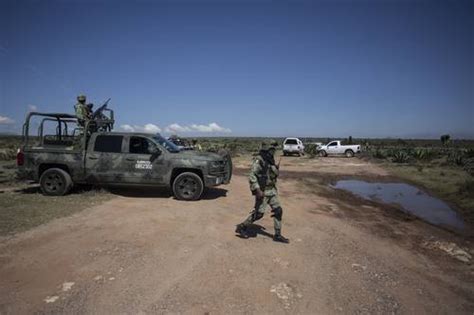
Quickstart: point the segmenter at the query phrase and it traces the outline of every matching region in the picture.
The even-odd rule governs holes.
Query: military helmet
[[[263,150],[271,150],[269,149],[277,150],[275,149],[279,146],[278,145],[277,141],[270,139],[271,140],[262,141],[260,149]]]
[[[78,103],[79,102],[85,102],[86,100],[86,96],[81,94],[82,95],[77,96]]]

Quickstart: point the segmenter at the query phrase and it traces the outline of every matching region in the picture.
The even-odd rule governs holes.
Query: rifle
[[[111,99],[110,97],[106,102],[93,113],[92,118],[94,120],[101,116],[102,112],[107,108],[108,103]]]
[[[262,162],[264,163],[260,163],[261,166],[264,174],[257,177],[259,186],[260,186],[260,189],[263,193],[265,190],[265,188],[267,184],[268,176],[268,163],[264,161]]]

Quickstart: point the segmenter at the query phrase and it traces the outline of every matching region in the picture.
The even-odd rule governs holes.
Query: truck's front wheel
[[[57,168],[50,168],[43,172],[40,178],[40,184],[41,190],[44,195],[55,196],[61,196],[67,194],[71,188],[73,184],[72,180],[69,174],[65,171],[61,169]]]
[[[175,197],[180,200],[198,200],[201,196],[204,189],[204,185],[202,180],[197,174],[190,172],[185,172],[180,174],[174,179],[173,184],[173,192]]]

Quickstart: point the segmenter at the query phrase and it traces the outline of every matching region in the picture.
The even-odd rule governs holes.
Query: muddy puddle
[[[402,183],[374,183],[357,180],[340,180],[331,187],[338,189],[343,189],[363,198],[374,201],[389,204],[395,204],[401,207],[403,211],[414,215],[432,224],[461,231],[465,230],[465,224],[462,218],[451,208],[444,202],[436,198],[429,195],[418,188],[408,184]]]

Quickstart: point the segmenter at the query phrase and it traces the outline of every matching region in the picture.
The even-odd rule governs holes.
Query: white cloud
[[[173,123],[165,128],[165,131],[169,133],[187,132],[191,131],[191,129],[190,128],[186,126],[182,126],[176,123]]]
[[[10,118],[5,116],[0,116],[0,124],[2,125],[13,124],[14,122],[15,121]]]
[[[222,127],[216,123],[214,122],[212,123],[207,124],[209,125],[196,124],[192,124],[188,126],[183,126],[176,123],[174,123],[170,125],[165,128],[165,131],[169,133],[183,133],[187,132],[208,133],[230,133],[231,131],[230,129]]]
[[[156,125],[149,123],[144,126],[144,131],[149,132],[156,133],[161,132],[161,129]]]
[[[231,130],[223,127],[214,122],[206,125],[200,124],[182,125],[175,123],[169,125],[163,130],[167,133],[173,134],[178,133],[230,133]],[[129,132],[137,132],[158,133],[162,131],[160,127],[151,123],[143,125],[136,125],[124,124],[119,127],[124,131]]]
[[[153,133],[157,133],[161,132],[161,127],[160,129],[157,125],[150,123],[149,123],[142,126],[138,125],[134,125],[126,124],[120,126],[121,129],[127,132],[142,132]]]
[[[122,130],[123,129],[125,131],[130,132],[134,132],[135,130],[135,128],[128,124],[125,124],[120,126]]]
[[[28,105],[28,112],[34,112],[38,110],[36,109],[38,109],[36,105]]]
[[[204,132],[208,133],[217,132],[228,133],[232,131],[230,129],[219,126],[217,123],[214,122],[207,125],[198,125],[194,124],[192,125],[191,126],[192,129],[198,132]]]

